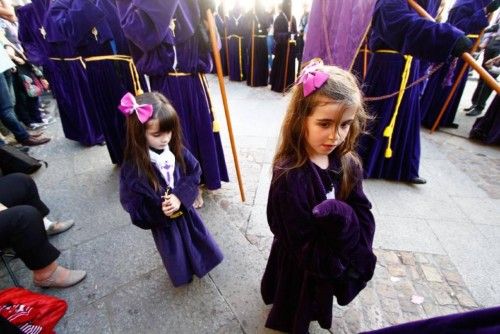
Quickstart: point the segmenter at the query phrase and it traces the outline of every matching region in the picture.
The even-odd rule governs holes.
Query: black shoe
[[[427,182],[426,180],[420,177],[416,177],[414,178],[410,180],[409,179],[409,183],[416,184],[426,184]]]
[[[466,116],[477,116],[481,114],[482,112],[482,110],[475,108],[470,111],[466,113]]]
[[[25,153],[28,153],[29,149],[29,147],[25,146],[21,146],[17,147],[19,150]]]
[[[447,125],[443,125],[440,127],[446,128],[448,128],[457,129],[459,126],[460,125],[456,123],[452,123]]]
[[[463,109],[465,110],[463,111],[468,112],[472,110],[477,106],[473,104],[469,107]]]

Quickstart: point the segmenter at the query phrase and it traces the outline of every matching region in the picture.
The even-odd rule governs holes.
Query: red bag
[[[23,326],[31,331],[43,334],[49,334],[56,333],[52,330],[58,322],[64,315],[67,309],[67,305],[66,301],[60,299],[52,296],[37,293],[21,288],[14,287],[0,291],[0,314],[23,331]]]

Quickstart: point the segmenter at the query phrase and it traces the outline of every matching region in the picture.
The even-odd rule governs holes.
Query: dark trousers
[[[30,177],[24,174],[16,173],[0,177],[0,203],[9,208],[0,212],[0,248],[12,247],[16,253],[29,269],[34,270],[43,268],[56,260],[60,253],[57,249],[48,242],[47,236],[42,218],[49,213],[49,209],[40,199],[36,185]]]
[[[472,104],[475,105],[477,110],[483,110],[488,99],[492,91],[492,89],[481,79],[479,79],[478,83],[473,95],[472,100]],[[484,54],[484,58],[482,66],[485,70],[489,69],[485,67],[485,63],[489,60],[495,57],[500,53],[500,49],[490,48],[491,49],[486,48]],[[488,71],[491,76],[495,78],[498,76]]]

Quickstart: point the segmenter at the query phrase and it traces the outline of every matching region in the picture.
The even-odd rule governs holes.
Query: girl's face
[[[146,127],[146,138],[148,146],[158,150],[162,150],[167,148],[172,136],[172,132],[160,132],[159,127],[159,120],[154,120],[154,119],[147,122]]]
[[[342,112],[343,106],[332,99],[322,97],[318,106],[314,108],[310,116],[306,117],[306,135],[307,151],[310,158],[317,156],[326,156],[335,150],[346,138],[354,118],[356,112],[356,108],[347,108]]]

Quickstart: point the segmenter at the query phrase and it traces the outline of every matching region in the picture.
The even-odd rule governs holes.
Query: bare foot
[[[202,196],[203,192],[201,188],[202,187],[198,188],[198,195],[193,204],[193,206],[195,209],[199,209],[199,208],[203,207],[204,201]]]

